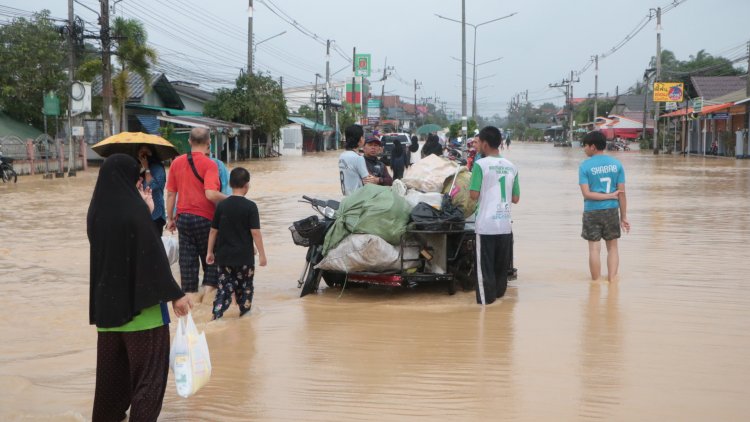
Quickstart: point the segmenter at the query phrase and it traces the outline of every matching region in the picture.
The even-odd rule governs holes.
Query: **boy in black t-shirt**
[[[208,264],[216,264],[219,273],[217,291],[213,309],[213,319],[221,318],[232,302],[233,292],[240,309],[240,316],[250,311],[254,291],[253,280],[255,266],[253,242],[259,254],[259,266],[266,266],[267,262],[260,229],[258,208],[254,202],[245,198],[250,186],[250,174],[245,168],[239,167],[232,170],[230,174],[230,184],[232,195],[217,205],[209,236],[206,260]]]

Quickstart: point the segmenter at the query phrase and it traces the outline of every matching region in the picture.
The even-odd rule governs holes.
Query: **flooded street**
[[[239,320],[236,306],[220,321],[210,323],[210,304],[201,304],[193,311],[200,329],[206,329],[213,366],[211,382],[189,400],[177,397],[171,373],[160,421],[479,421],[502,420],[513,421],[741,421],[750,416],[750,282],[750,160],[652,155],[648,152],[614,153],[626,167],[630,232],[620,240],[620,283],[589,283],[586,242],[580,238],[582,206],[576,166],[585,157],[580,148],[554,148],[549,144],[514,144],[506,156],[520,168],[521,203],[513,207],[517,280],[512,283],[505,298],[484,309],[476,305],[473,291],[448,296],[443,286],[412,289],[326,289],[300,300],[296,280],[303,266],[305,249],[294,245],[287,226],[313,211],[295,201],[302,195],[339,199],[338,152],[245,163],[252,173],[250,197],[258,203],[269,265],[257,270],[255,301],[251,314]],[[0,421],[90,421],[95,379],[96,329],[88,325],[89,255],[85,219],[96,176],[96,168],[72,178],[43,181],[40,176],[19,178],[17,186],[0,185],[0,333]]]

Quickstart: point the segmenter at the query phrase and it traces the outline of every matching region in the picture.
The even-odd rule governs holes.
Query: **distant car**
[[[390,166],[390,160],[395,140],[399,140],[401,144],[404,148],[408,148],[410,144],[410,135],[407,133],[389,133],[381,136],[381,143],[383,147],[383,151],[381,159],[383,163]]]

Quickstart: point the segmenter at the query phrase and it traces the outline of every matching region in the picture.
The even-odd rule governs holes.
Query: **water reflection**
[[[340,198],[336,152],[243,163],[252,173],[250,197],[258,203],[269,263],[256,274],[256,298],[251,314],[238,320],[236,307],[219,323],[210,323],[210,304],[202,304],[194,311],[197,324],[206,331],[215,371],[211,382],[192,399],[178,399],[170,379],[161,420],[256,421],[404,420],[513,421],[746,420],[749,413],[750,288],[747,246],[750,232],[750,160],[728,160],[618,152],[628,174],[629,215],[634,230],[620,241],[620,285],[589,285],[585,242],[580,237],[581,198],[575,174],[583,155],[579,148],[554,148],[549,145],[514,144],[508,156],[521,170],[522,202],[514,208],[515,256],[520,275],[503,300],[484,309],[476,305],[473,291],[447,295],[444,286],[395,289],[325,289],[300,300],[296,281],[303,264],[305,249],[292,244],[287,226],[313,212],[295,201],[303,194],[332,199]],[[0,330],[0,420],[89,420],[92,406],[96,333],[88,324],[88,244],[85,234],[85,214],[97,174],[94,169],[74,177],[47,181],[23,176],[15,186],[0,185]]]
[[[588,301],[584,307],[581,338],[580,375],[582,385],[580,415],[582,419],[607,420],[612,416],[614,409],[621,404],[623,362],[622,358],[623,350],[621,313],[618,305],[619,283],[590,282]]]

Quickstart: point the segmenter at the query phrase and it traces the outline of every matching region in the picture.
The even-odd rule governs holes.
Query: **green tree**
[[[49,91],[57,92],[63,105],[67,104],[66,47],[66,43],[49,17],[49,10],[33,14],[32,19],[16,18],[9,24],[0,27],[0,109],[11,117],[40,129],[43,127],[43,116],[41,112],[44,94]]]
[[[661,71],[660,80],[665,81],[680,82],[684,83],[689,93],[695,94],[691,88],[690,79],[691,76],[733,76],[745,74],[746,70],[735,67],[731,60],[726,58],[712,55],[703,50],[699,50],[695,55],[690,55],[687,60],[679,60],[673,52],[669,50],[663,50],[661,54],[661,63],[662,67]],[[643,81],[636,81],[627,91],[639,95],[650,92],[653,87],[644,85]],[[649,68],[656,68],[656,59],[652,56],[649,63]]]
[[[340,111],[339,116],[339,125],[342,130],[349,126],[358,122],[361,115],[361,113],[356,105],[344,102]]]
[[[287,110],[286,101],[280,86],[272,77],[262,74],[242,74],[237,78],[234,88],[230,89],[224,88],[217,91],[215,100],[204,104],[204,114],[220,119],[250,125],[255,129],[254,136],[260,138],[261,135],[270,135],[273,140],[278,140],[280,128],[287,123]]]
[[[451,139],[456,138],[461,135],[461,121],[457,121],[459,122],[455,122],[449,126],[449,136]],[[476,121],[472,119],[469,119],[467,125],[467,136],[470,138],[474,136],[474,134],[478,127]]]
[[[316,120],[316,112],[314,108],[308,105],[303,105],[301,106],[300,106],[296,114],[297,114],[303,117],[311,120],[314,121]],[[322,115],[318,114],[317,116],[318,118]]]
[[[588,99],[576,106],[574,110],[574,120],[579,124],[593,121],[594,99],[589,97]],[[606,116],[611,111],[614,106],[615,101],[608,99],[598,99],[597,104],[597,111],[600,116]]]
[[[157,57],[156,51],[147,45],[147,33],[141,21],[117,17],[113,24],[113,34],[118,40],[116,56],[121,71],[113,77],[113,106],[118,112],[118,119],[123,120],[125,105],[131,94],[128,83],[129,73],[133,72],[139,75],[146,83],[146,87],[151,86],[147,83],[151,80],[150,69],[152,64],[156,63]]]

